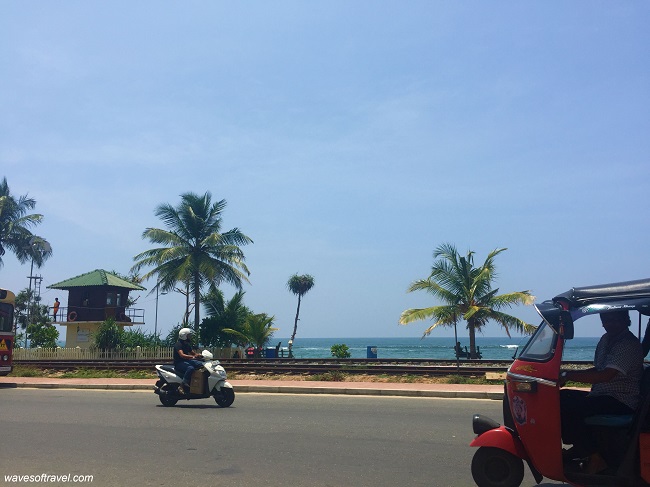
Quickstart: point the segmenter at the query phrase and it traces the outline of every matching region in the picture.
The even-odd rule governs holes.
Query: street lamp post
[[[154,336],[158,337],[157,336],[157,331],[158,311],[158,307],[159,295],[163,295],[168,294],[165,292],[159,293],[159,282],[156,286],[156,298],[155,313],[155,317]]]

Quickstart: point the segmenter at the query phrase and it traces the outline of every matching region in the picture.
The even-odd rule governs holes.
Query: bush
[[[109,318],[101,324],[97,332],[94,337],[95,346],[99,349],[104,351],[115,350],[121,346],[123,340],[124,330],[118,326],[113,318]]]
[[[56,348],[59,336],[59,332],[55,327],[45,323],[35,323],[28,325],[26,330],[28,337],[30,340],[30,347],[35,348],[39,347],[46,348]]]
[[[336,358],[350,358],[351,354],[347,345],[343,344],[336,344],[331,346],[331,355]]]

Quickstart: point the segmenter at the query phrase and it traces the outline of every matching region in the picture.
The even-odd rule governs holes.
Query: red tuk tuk
[[[503,407],[503,425],[479,414],[473,416],[473,430],[477,436],[470,445],[477,448],[471,466],[474,480],[479,487],[515,487],[520,485],[524,476],[524,460],[539,484],[544,477],[578,486],[606,485],[617,486],[650,486],[650,423],[647,418],[650,407],[650,368],[646,367],[641,380],[641,401],[634,415],[603,415],[586,418],[585,422],[593,428],[603,455],[607,455],[611,469],[597,474],[587,474],[573,463],[563,460],[560,415],[559,372],[566,340],[572,339],[574,334],[574,321],[585,316],[621,309],[638,312],[638,336],[641,337],[641,315],[650,316],[650,279],[576,288],[535,306],[543,321],[507,371]]]

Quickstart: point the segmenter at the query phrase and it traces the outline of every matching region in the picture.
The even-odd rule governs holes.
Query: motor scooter
[[[637,336],[641,337],[641,315],[650,315],[650,279],[576,288],[535,306],[543,321],[508,370],[504,387],[503,412],[503,425],[478,413],[473,418],[473,431],[477,436],[469,445],[478,448],[473,457],[471,466],[472,476],[479,487],[518,487],[524,478],[524,461],[528,466],[538,484],[544,477],[577,486],[609,485],[614,486],[650,486],[650,425],[648,421],[650,406],[650,368],[646,367],[641,380],[641,401],[634,415],[599,415],[586,418],[585,422],[593,431],[599,452],[607,461],[609,468],[597,474],[589,473],[580,462],[563,457],[563,446],[561,436],[559,378],[562,356],[567,340],[572,340],[574,333],[574,321],[585,316],[621,309],[639,312],[639,328]]]
[[[176,373],[173,365],[155,365],[159,380],[155,383],[154,391],[158,396],[162,405],[168,407],[174,406],[180,400],[202,399],[212,397],[220,407],[228,407],[233,404],[235,397],[234,387],[226,380],[227,374],[218,360],[214,360],[211,352],[204,350],[202,354],[203,362],[202,367],[194,371],[191,380],[189,391],[181,390],[183,377]]]

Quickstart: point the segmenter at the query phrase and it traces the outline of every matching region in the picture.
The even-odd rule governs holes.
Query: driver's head
[[[613,333],[615,334],[626,329],[632,324],[627,310],[615,310],[601,313],[600,316],[602,325],[608,333]]]
[[[190,328],[182,328],[179,332],[179,339],[185,341],[185,340],[189,340],[193,332]]]

